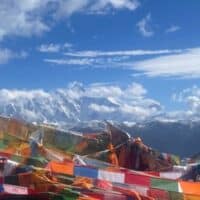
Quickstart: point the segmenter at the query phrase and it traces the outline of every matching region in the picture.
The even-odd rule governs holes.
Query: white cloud
[[[63,49],[71,49],[73,45],[70,43],[66,42],[65,44],[64,42]]]
[[[96,14],[110,10],[107,8],[117,9],[126,9],[133,10],[137,8],[139,4],[136,0],[83,0],[36,0],[1,0],[0,7],[0,18],[4,20],[0,20],[0,40],[7,36],[24,36],[41,35],[42,33],[50,30],[52,25],[57,19],[69,17],[75,13],[79,12]]]
[[[66,56],[77,57],[106,57],[123,56],[137,56],[152,55],[167,54],[174,53],[178,53],[182,51],[178,49],[176,50],[162,49],[164,50],[133,50],[115,51],[94,51],[90,50],[86,51],[78,51],[66,52],[65,54]]]
[[[4,101],[7,102],[12,101],[16,99],[29,99],[29,100],[34,98],[37,97],[48,98],[50,97],[48,93],[42,90],[13,90],[2,89],[0,93],[0,101]]]
[[[54,59],[48,58],[44,59],[44,62],[53,63],[53,64],[62,65],[74,65],[87,67],[100,68],[108,68],[119,67],[130,68],[130,64],[129,63],[130,59],[131,59],[136,56],[143,56],[160,55],[165,54],[180,53],[184,50],[175,49],[175,50],[164,49],[162,50],[134,50],[114,51],[97,51],[93,50],[83,51],[74,51],[68,50],[70,51],[63,53],[66,57],[58,58]],[[46,51],[46,47],[45,49],[42,51]]]
[[[177,94],[173,94],[172,99],[176,102],[182,103],[186,103],[188,105],[189,109],[195,112],[199,112],[200,110],[200,88],[196,86],[191,87],[193,88],[189,88],[185,89],[179,93]]]
[[[166,33],[170,33],[175,32],[181,29],[181,27],[176,25],[174,25],[170,26],[167,30],[166,28]]]
[[[144,118],[143,119],[149,116],[150,113],[145,108],[137,106],[133,106],[126,104],[124,104],[121,108],[122,112],[129,114],[133,114],[140,118]]]
[[[92,106],[92,108],[93,112],[96,108],[96,111],[102,109],[102,112],[106,113],[106,111],[108,115],[109,111],[114,116],[118,116],[123,122],[123,120],[128,121],[139,121],[147,119],[151,117],[153,117],[152,118],[161,113],[163,109],[159,102],[156,101],[152,99],[150,99],[146,97],[147,91],[141,84],[135,83],[133,83],[124,88],[120,87],[116,85],[104,85],[88,87],[86,91],[87,96],[95,98],[102,98],[107,99],[107,101],[112,105],[106,106],[104,102],[104,104],[96,104]]]
[[[46,44],[42,44],[36,49],[39,51],[43,53],[57,53],[63,50],[70,50],[73,45],[70,43],[67,42],[63,44],[56,44],[52,43]]]
[[[106,13],[111,9],[119,10],[122,9],[135,10],[139,5],[139,4],[138,0],[83,0],[59,0],[55,1],[53,2],[57,2],[57,6],[56,17],[70,16],[71,15],[77,12],[88,13],[93,14],[97,14]]]
[[[100,105],[92,103],[92,104],[89,105],[88,108],[94,111],[101,113],[111,113],[117,110],[113,107],[106,106],[104,105]]]
[[[133,67],[131,68],[141,72],[142,72],[148,76],[173,76],[183,78],[189,78],[200,77],[200,48],[194,48],[190,49],[186,49],[179,53],[171,54],[173,55],[158,56],[154,58],[144,60],[133,63],[131,63],[128,65]]]
[[[88,11],[90,4],[91,1],[89,0],[83,0],[85,1],[81,0],[57,0],[57,7],[54,17],[55,15],[55,18],[59,19],[64,17],[68,17],[74,14],[75,13],[81,12],[83,13]]]
[[[13,54],[10,50],[6,49],[0,49],[0,64],[3,64],[8,62],[8,59],[9,61],[12,57],[13,59]]]
[[[25,0],[16,1],[18,0],[2,0],[0,4],[0,18],[4,20],[0,20],[0,39],[2,39],[6,36],[11,35],[23,36],[40,35],[42,32],[50,30],[49,29],[48,25],[45,24],[41,18],[40,14],[38,13],[40,9],[44,8],[46,5],[47,1],[33,0],[29,1]]]
[[[60,65],[74,65],[83,66],[87,66],[92,64],[94,60],[92,59],[84,58],[82,59],[44,59],[44,61],[50,63]]]
[[[40,45],[37,49],[38,49],[38,51],[46,53],[56,53],[62,51],[60,50],[69,49],[72,47],[72,44],[68,43],[62,44],[64,45],[59,44],[55,44],[51,43],[49,44],[44,44]]]
[[[200,88],[197,86],[192,86],[194,87],[183,89],[181,92],[173,94],[172,96],[172,100],[176,103],[180,103],[184,105],[184,109],[183,110],[179,110],[169,113],[169,117],[173,118],[171,119],[191,120],[200,120]]]
[[[113,51],[97,51],[93,50],[83,51],[69,51],[64,53],[64,57],[55,59],[47,58],[43,61],[60,65],[76,65],[80,67],[103,68],[119,68],[133,70],[135,72],[133,76],[137,76],[144,75],[151,77],[161,76],[164,77],[192,78],[196,78],[200,77],[200,49],[198,46],[197,48],[179,49],[172,49],[150,50],[135,50]],[[138,61],[134,61],[136,57],[142,57],[143,55],[147,59],[138,59]]]
[[[148,14],[147,16],[142,19],[142,20],[137,23],[137,27],[138,27],[140,33],[145,37],[150,37],[154,35],[154,33],[150,25],[151,21],[151,14]]]
[[[69,57],[67,58],[50,59],[48,58],[44,59],[44,62],[53,63],[51,64],[60,65],[70,66],[73,65],[82,68],[82,67],[99,68],[116,67],[115,64],[116,62],[116,64],[126,58],[121,57],[115,58],[94,58],[90,57],[76,58]]]
[[[127,87],[126,92],[128,95],[129,96],[133,98],[134,97],[140,97],[144,96],[147,92],[147,91],[141,84],[135,83],[133,83]]]
[[[28,54],[27,53],[23,51],[19,53],[16,53],[12,51],[9,49],[0,49],[0,64],[4,64],[8,62],[9,60],[19,58],[23,58],[27,57]]]
[[[109,10],[110,7],[112,7],[116,9],[125,9],[134,10],[139,6],[139,2],[136,0],[101,0],[97,1],[93,5],[92,4],[90,8],[91,12],[100,12],[98,13],[104,12],[108,10]]]
[[[54,59],[50,58],[45,58],[44,61],[45,62],[51,63],[57,65],[72,65],[77,67],[100,68],[115,68],[132,69],[140,71],[144,71],[140,63],[142,63],[146,61],[146,60],[141,61],[137,62],[134,62],[134,59],[137,55],[137,57],[144,56],[156,56],[156,55],[161,57],[161,55],[168,55],[169,57],[172,55],[178,55],[182,53],[184,53],[188,51],[188,49],[175,49],[169,50],[171,49],[149,50],[145,50],[139,49],[141,50],[135,50],[113,51],[97,51],[93,50],[83,51],[73,51],[69,50],[69,51],[64,53],[65,57],[57,58]],[[142,73],[137,73],[136,76],[143,75]],[[137,66],[139,65],[140,67]]]
[[[87,88],[86,93],[87,96],[92,97],[102,97],[107,98],[111,97],[115,98],[121,96],[123,93],[122,89],[118,86],[112,85],[92,85],[92,86]]]
[[[39,51],[42,52],[51,52],[51,53],[55,52],[59,52],[61,47],[59,44],[54,44],[50,43],[52,44],[43,44],[39,47],[38,48]]]

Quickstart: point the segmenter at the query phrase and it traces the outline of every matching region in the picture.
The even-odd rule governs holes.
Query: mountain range
[[[84,121],[99,120],[112,120],[120,122],[125,121],[140,121],[149,117],[153,117],[159,115],[161,110],[159,103],[151,99],[143,97],[144,92],[140,85],[134,84],[127,88],[126,92],[122,92],[121,88],[110,86],[91,86],[86,88],[82,84],[74,82],[63,89],[57,89],[52,91],[36,90],[10,90],[4,89],[0,90],[0,115],[21,119],[29,122],[44,123],[49,123],[62,126],[68,123],[76,123]],[[135,89],[139,93],[133,92]]]
[[[121,94],[117,88],[107,86],[107,87],[98,86],[87,88],[87,89],[78,83],[74,83],[65,89],[59,89],[49,92],[42,90],[24,91],[26,90],[8,90],[4,89],[0,90],[0,115],[15,118],[29,122],[39,124],[50,124],[60,128],[70,129],[83,132],[97,132],[105,129],[105,125],[102,120],[108,120],[113,122],[122,129],[128,132],[135,137],[139,136],[143,139],[145,143],[160,151],[177,154],[181,156],[190,156],[200,151],[199,149],[200,133],[200,121],[181,120],[157,120],[160,115],[160,119],[164,119],[161,107],[158,102],[143,97],[144,91],[139,88],[139,95],[132,95],[130,102],[130,88],[126,89],[125,94]],[[133,85],[134,91],[139,85]],[[127,107],[128,103],[132,103],[132,107]],[[117,98],[110,98],[114,95]],[[110,90],[112,90],[112,94],[110,94]]]
[[[116,123],[114,124],[122,130],[127,132],[134,137],[141,137],[141,138],[145,144],[161,152],[169,153],[178,155],[181,157],[189,157],[195,154],[200,152],[199,144],[200,138],[200,121],[172,121],[174,122],[166,121],[148,121],[148,122],[128,124],[126,123]],[[83,132],[95,132],[103,130],[105,128],[105,124],[99,121],[99,122],[95,121],[97,122],[79,123],[70,128],[73,130]]]

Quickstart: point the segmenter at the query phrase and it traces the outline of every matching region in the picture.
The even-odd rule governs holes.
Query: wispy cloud
[[[158,56],[154,58],[144,60],[133,63],[130,63],[130,67],[132,64],[132,69],[142,72],[148,76],[173,76],[183,78],[191,78],[200,77],[200,48],[194,48],[190,49],[186,49],[181,51],[183,52],[169,55]]]
[[[145,37],[150,37],[154,35],[154,31],[152,29],[150,24],[151,22],[151,15],[150,13],[140,21],[137,23],[137,27],[138,27],[140,33]]]
[[[181,27],[176,25],[174,25],[170,26],[168,29],[167,28],[165,32],[168,33],[170,33],[178,31],[182,28]]]
[[[139,1],[135,0],[97,0],[99,1],[95,1],[97,2],[91,5],[89,10],[93,13],[94,12],[102,13],[102,12],[104,13],[110,10],[110,8],[119,9],[125,9],[134,10],[140,5]]]
[[[178,49],[176,50],[163,49],[165,50],[133,50],[115,51],[94,51],[90,50],[86,51],[81,51],[69,52],[63,53],[67,56],[78,57],[105,57],[122,56],[137,56],[152,55],[167,54],[174,53],[178,53],[182,51]]]
[[[170,68],[166,67],[166,74],[164,74],[164,69],[161,63],[174,62],[181,56],[185,57],[185,55],[189,54],[188,57],[193,51],[198,50],[195,48],[193,49],[175,49],[145,50],[135,50],[113,51],[97,51],[93,50],[81,51],[70,50],[64,53],[60,57],[54,58],[45,58],[44,61],[45,62],[51,63],[55,65],[71,65],[76,66],[81,68],[85,67],[94,68],[120,68],[124,69],[135,70],[136,76],[144,75],[153,76],[165,76],[172,75]],[[151,68],[146,64],[151,65],[150,61],[151,62],[156,62],[158,63],[153,63]],[[174,68],[175,62],[171,70],[178,70],[175,66]],[[148,58],[149,57],[152,59],[145,59],[144,61],[144,56]],[[135,62],[136,56],[139,61]],[[163,62],[162,59],[166,59]],[[178,74],[174,74],[175,77]],[[182,58],[180,58],[181,63]],[[180,65],[180,70],[182,69]],[[184,65],[185,66],[186,62]],[[159,71],[160,68],[160,73]]]
[[[174,54],[183,52],[185,50],[177,49],[170,50],[168,49],[163,49],[159,50],[134,50],[112,51],[97,51],[93,50],[81,51],[70,50],[60,55],[60,57],[54,58],[48,57],[50,58],[45,58],[44,61],[45,62],[51,63],[57,65],[73,65],[78,67],[103,68],[129,68],[129,69],[133,68],[133,60],[137,57],[163,55]]]
[[[47,3],[47,1],[41,1],[35,0],[29,1],[23,0],[19,1],[15,0],[9,0],[5,1],[1,1],[0,8],[0,18],[4,20],[0,20],[0,40],[9,35],[26,36],[39,35],[43,32],[49,30],[49,26],[42,20],[42,13],[37,12],[41,9],[42,10],[46,7]]]
[[[56,53],[62,51],[60,50],[69,49],[72,47],[72,44],[68,43],[62,44],[63,45],[59,44],[55,44],[51,43],[49,44],[43,44],[38,47],[37,50],[44,53]]]
[[[24,51],[22,51],[18,53],[11,51],[13,50],[8,49],[4,48],[6,49],[0,49],[0,64],[4,64],[8,62],[10,61],[8,60],[16,59],[25,58],[29,55]]]
[[[41,52],[52,52],[50,53],[55,52],[59,52],[61,47],[60,46],[59,44],[51,44],[45,45],[47,44],[42,44],[39,48],[38,46],[38,50]]]
[[[93,50],[83,51],[69,51],[64,53],[61,58],[54,59],[48,58],[44,59],[45,62],[53,63],[59,65],[73,65],[89,67],[94,68],[120,68],[125,69],[134,70],[134,76],[138,76],[143,75],[151,77],[159,76],[166,77],[191,78],[195,78],[200,77],[200,48],[196,48],[180,49],[146,50],[135,50],[113,51],[97,51]],[[137,59],[139,61],[134,61]]]
[[[90,109],[97,112],[102,113],[111,113],[116,111],[116,109],[117,108],[108,106],[96,104],[95,103],[91,103],[89,106],[89,110]]]
[[[83,13],[98,14],[102,12],[109,13],[110,9],[114,10],[125,9],[133,10],[137,8],[139,4],[137,0],[98,0],[94,1],[86,0],[33,0],[30,1],[26,0],[3,0],[0,4],[0,18],[4,20],[0,20],[0,41],[7,36],[13,36],[11,35],[20,36],[24,36],[26,37],[34,35],[39,35],[50,30],[54,21],[69,17],[75,13]]]
[[[177,119],[197,120],[200,120],[200,88],[197,86],[195,85],[192,87],[184,89],[181,91],[172,95],[172,100],[176,103],[180,103],[185,104],[185,108],[186,109],[182,110],[175,111],[171,113],[171,117],[173,117]]]
[[[63,44],[63,49],[71,49],[73,45],[71,43],[67,42]]]
[[[95,61],[92,59],[82,58],[84,59],[44,59],[44,61],[50,63],[60,65],[78,65],[83,66],[81,65],[85,66],[90,65]]]

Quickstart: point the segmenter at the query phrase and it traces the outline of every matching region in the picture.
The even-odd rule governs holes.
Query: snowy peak
[[[19,118],[30,122],[34,122],[58,124],[74,123],[82,121],[100,120],[127,121],[138,121],[145,120],[148,118],[152,118],[161,114],[162,110],[160,103],[152,99],[146,97],[147,92],[141,84],[133,83],[124,88],[116,85],[100,84],[95,84],[84,86],[82,83],[74,82],[69,84],[66,88],[63,88],[52,91],[45,91],[41,89],[35,90],[8,90],[4,89],[0,90],[0,115]]]

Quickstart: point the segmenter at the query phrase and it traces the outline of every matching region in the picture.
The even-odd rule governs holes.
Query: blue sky
[[[199,98],[198,94],[189,94],[184,100],[179,98],[187,88],[192,91],[195,84],[198,90],[200,71],[200,23],[199,18],[200,2],[195,0],[175,0],[171,1],[149,0],[59,0],[34,0],[30,1],[2,0],[0,6],[0,38],[0,89],[34,90],[41,89],[49,91],[67,87],[71,82],[79,82],[86,86],[96,83],[114,85],[124,89],[133,83],[140,84],[147,92],[146,96],[159,102],[168,111],[173,111],[183,109],[187,110],[188,96],[194,96]]]

